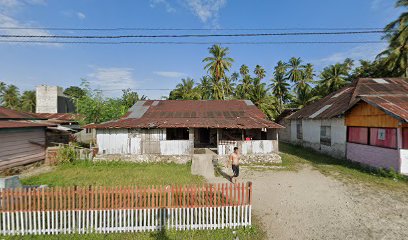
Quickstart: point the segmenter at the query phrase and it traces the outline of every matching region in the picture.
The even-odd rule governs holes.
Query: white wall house
[[[157,101],[150,100],[146,101],[138,101],[130,110],[126,116],[118,120],[99,124],[93,124],[86,127],[90,129],[96,129],[96,140],[99,155],[132,155],[134,159],[142,159],[144,154],[155,158],[159,156],[188,156],[192,156],[196,149],[208,149],[221,156],[228,155],[233,152],[234,147],[238,147],[242,155],[277,155],[278,149],[278,136],[277,129],[282,127],[271,121],[267,120],[265,115],[250,101],[240,100],[205,100],[201,101],[187,100],[161,100]]]

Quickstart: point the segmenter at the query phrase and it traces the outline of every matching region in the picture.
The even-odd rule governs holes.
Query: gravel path
[[[243,167],[240,181],[253,181],[254,195],[253,207],[254,213],[261,220],[268,235],[268,239],[408,239],[408,196],[400,193],[376,189],[357,185],[345,184],[308,167],[306,167],[298,172],[265,170],[255,170]],[[222,178],[207,179],[211,182],[227,182]]]

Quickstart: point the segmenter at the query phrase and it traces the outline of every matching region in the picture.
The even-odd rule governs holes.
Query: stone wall
[[[270,164],[268,163],[278,164],[282,163],[281,157],[277,154],[276,153],[272,153],[272,154],[249,155],[242,155],[240,159],[240,164]],[[229,161],[229,157],[228,155],[218,156],[220,155],[215,155],[214,157],[214,161],[222,165],[224,165]]]
[[[98,155],[92,160],[97,161],[125,161],[137,163],[170,163],[185,164],[191,161],[192,161],[192,159],[193,155],[168,155],[166,156],[153,154],[133,155],[110,154],[109,154],[107,155]]]

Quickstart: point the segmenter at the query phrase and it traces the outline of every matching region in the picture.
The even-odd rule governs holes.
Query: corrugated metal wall
[[[20,129],[16,129],[0,130],[0,169],[3,169],[11,167],[18,166],[31,163],[45,159],[45,128],[22,128]]]
[[[97,129],[97,142],[99,149],[99,154],[150,154],[173,155],[187,155],[192,153],[193,149],[193,140],[166,140],[166,129]]]
[[[274,152],[274,149],[273,142],[278,140],[254,140],[250,141],[228,141],[231,143],[226,144],[222,144],[218,145],[218,151],[219,155],[228,155],[232,153],[233,152],[233,148],[236,147],[240,148],[240,151],[242,155],[254,154],[270,154]]]

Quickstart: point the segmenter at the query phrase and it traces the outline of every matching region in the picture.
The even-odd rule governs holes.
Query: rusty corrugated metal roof
[[[70,113],[32,113],[33,116],[40,119],[47,119],[47,120],[51,119],[65,121],[76,121],[79,115],[78,114]]]
[[[0,119],[35,119],[37,118],[31,115],[31,114],[18,111],[3,107],[0,107]]]
[[[121,119],[100,124],[94,124],[86,126],[89,128],[184,128],[188,127],[195,128],[239,128],[243,129],[258,128],[280,128],[283,127],[271,121],[267,120],[263,112],[254,105],[250,104],[243,100],[148,100],[141,103],[137,103],[131,109],[136,110],[143,106],[143,110],[144,114],[139,114],[130,112]]]
[[[21,128],[38,127],[47,127],[51,125],[47,124],[43,124],[26,121],[18,121],[2,120],[4,121],[0,121],[0,129],[15,128]]]
[[[365,97],[384,97],[388,98],[408,96],[408,79],[404,78],[360,78],[351,84],[303,108],[290,116],[289,119],[328,119],[340,116],[356,103]],[[404,114],[400,110],[397,114]],[[376,101],[381,101],[377,99]]]

